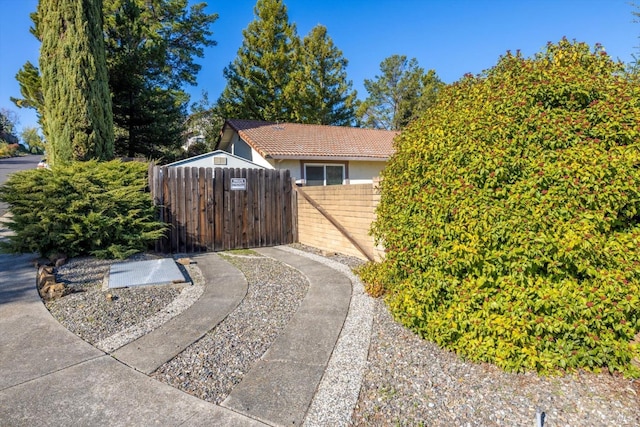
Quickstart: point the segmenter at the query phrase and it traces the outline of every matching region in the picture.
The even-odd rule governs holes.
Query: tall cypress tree
[[[289,84],[291,73],[296,66],[295,59],[296,50],[299,43],[295,25],[289,23],[287,9],[282,0],[258,0],[254,9],[255,18],[243,32],[244,39],[236,59],[223,71],[228,83],[218,101],[218,109],[224,118],[238,118],[274,121],[290,121],[294,119],[292,104],[286,96],[286,90]]]
[[[21,99],[10,97],[11,101],[21,108],[33,108],[39,113],[43,103],[39,69],[28,60],[20,71],[16,75],[16,79],[19,83],[21,92],[23,98]]]
[[[133,156],[144,156],[152,158],[171,158],[183,143],[184,124],[189,96],[183,89],[184,83],[195,85],[200,66],[193,61],[197,57],[204,57],[204,46],[212,46],[217,43],[209,37],[213,34],[209,28],[219,15],[205,13],[206,3],[189,4],[187,0],[102,0],[103,31],[112,104],[116,155]],[[39,69],[27,62],[16,76],[23,98],[11,100],[19,107],[36,109],[42,126],[45,129]],[[41,18],[38,12],[30,14],[34,25],[30,30],[35,37],[42,41]]]
[[[295,120],[300,123],[335,125],[351,125],[355,119],[355,106],[357,94],[352,89],[352,82],[347,79],[346,67],[348,63],[341,50],[336,47],[327,32],[326,27],[317,24],[304,39],[298,53],[298,68],[293,74],[288,93],[290,98],[295,100]]]
[[[50,164],[69,162],[73,160],[108,159],[113,157],[113,122],[102,30],[102,0],[40,0],[38,7],[39,29],[42,39],[39,63],[42,74],[44,132],[48,142],[48,155]]]

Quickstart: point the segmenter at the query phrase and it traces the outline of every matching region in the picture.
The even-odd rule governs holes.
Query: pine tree
[[[116,153],[130,157],[137,156],[170,159],[183,143],[184,125],[187,115],[188,94],[182,89],[185,84],[195,84],[197,74],[201,67],[193,59],[204,55],[203,47],[215,45],[208,27],[218,18],[217,14],[204,13],[205,2],[189,6],[187,0],[105,0],[105,27],[110,83],[114,105],[114,122],[116,126]]]
[[[444,85],[432,69],[425,74],[424,68],[419,67],[416,58],[409,60],[403,55],[393,55],[383,60],[380,66],[381,74],[373,80],[365,79],[364,86],[370,96],[359,106],[358,115],[364,125],[369,127],[395,130],[404,128],[410,121],[416,118],[434,102],[438,91]]]
[[[336,47],[327,33],[326,27],[317,24],[304,39],[298,53],[298,69],[294,74],[289,86],[289,97],[294,100],[296,121],[300,123],[335,125],[351,125],[355,119],[356,92],[352,90],[352,82],[347,79],[346,68],[349,62],[343,56],[342,51]]]
[[[295,56],[299,42],[295,25],[289,23],[287,9],[281,0],[258,0],[254,10],[255,18],[243,32],[244,39],[236,59],[224,71],[227,84],[217,103],[221,115],[226,118],[240,118],[273,121],[292,121],[295,117],[291,101],[286,95],[292,72],[296,67]]]
[[[43,99],[44,132],[48,142],[49,164],[64,163],[74,160],[105,159],[113,158],[113,122],[102,30],[102,0],[41,0],[38,6],[38,31],[42,38],[40,54],[41,80]]]

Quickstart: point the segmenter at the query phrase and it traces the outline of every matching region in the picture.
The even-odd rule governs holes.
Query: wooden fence
[[[198,252],[260,247],[292,243],[297,240],[296,196],[293,190],[289,170],[168,167],[151,166],[149,172],[149,188],[159,212],[159,219],[169,225],[166,237],[156,243],[156,250],[162,252]]]

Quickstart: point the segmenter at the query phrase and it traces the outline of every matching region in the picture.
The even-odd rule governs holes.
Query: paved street
[[[21,170],[28,169],[33,169],[37,167],[38,162],[42,159],[43,155],[28,155],[28,156],[0,159],[0,185],[5,183],[11,173]],[[5,203],[0,202],[0,217],[6,213],[7,207]]]

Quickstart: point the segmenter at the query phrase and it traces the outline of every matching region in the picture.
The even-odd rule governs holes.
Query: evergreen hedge
[[[637,76],[625,75],[623,64],[613,61],[599,45],[592,50],[584,44],[563,40],[530,59],[508,52],[494,67],[479,76],[468,76],[443,90],[438,103],[396,140],[396,152],[383,173],[380,204],[372,231],[377,240],[385,245],[387,252],[383,263],[368,265],[361,273],[372,291],[386,291],[386,301],[395,317],[420,335],[471,360],[491,362],[509,371],[535,370],[546,373],[582,368],[597,371],[603,368],[637,377],[640,372],[630,361],[639,356],[639,347],[631,342],[640,329],[640,86]]]
[[[16,233],[4,247],[13,252],[37,252],[44,256],[60,253],[70,257],[88,254],[103,258],[123,258],[147,249],[147,245],[163,235],[164,225],[156,221],[156,211],[149,193],[145,191],[147,184],[147,165],[143,163],[114,161],[106,162],[88,161],[55,166],[50,170],[46,169],[28,170],[14,173],[0,190],[0,200],[9,204],[13,218],[8,227]]]

